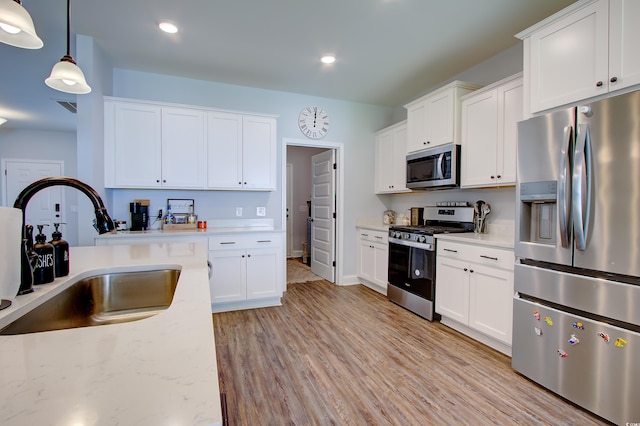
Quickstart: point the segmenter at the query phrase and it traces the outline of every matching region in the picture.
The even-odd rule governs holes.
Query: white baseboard
[[[277,297],[251,300],[235,301],[233,302],[217,303],[211,305],[212,309],[212,313],[226,312],[239,310],[278,306],[282,306],[281,297]]]
[[[351,275],[343,275],[340,280],[335,283],[338,285],[344,286],[351,285],[360,284],[360,282],[358,278],[355,274]]]
[[[385,285],[384,287],[379,285],[379,284],[371,282],[367,280],[360,278],[360,282],[364,285],[377,292],[381,294],[386,296],[387,294],[387,288]]]
[[[443,324],[472,338],[504,354],[510,357],[512,356],[512,347],[496,340],[465,325],[443,316],[440,321]]]
[[[289,258],[301,258],[303,254],[302,250],[292,250],[292,252],[290,256],[287,257]]]

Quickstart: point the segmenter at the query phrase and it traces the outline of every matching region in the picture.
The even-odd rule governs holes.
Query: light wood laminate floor
[[[213,314],[221,393],[225,393],[230,425],[540,425],[598,425],[607,423],[549,392],[513,371],[510,366],[510,358],[438,323],[431,323],[387,301],[385,297],[361,285],[342,287],[322,281],[289,285],[282,307],[268,308]]]

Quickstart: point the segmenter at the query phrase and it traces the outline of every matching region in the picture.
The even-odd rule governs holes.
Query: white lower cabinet
[[[209,237],[209,260],[211,267],[210,288],[213,311],[218,312],[239,309],[280,305],[282,294],[284,290],[284,267],[282,249],[282,236],[278,233],[260,233],[248,235],[235,235],[231,234]]]
[[[447,241],[438,241],[436,284],[436,312],[442,316],[441,322],[466,334],[508,355],[511,353],[513,296],[514,292],[513,266],[515,260],[513,250]]]
[[[358,235],[357,258],[357,275],[365,285],[381,293],[386,295],[386,291],[388,279],[388,236],[387,232],[367,229],[363,228],[357,228]]]

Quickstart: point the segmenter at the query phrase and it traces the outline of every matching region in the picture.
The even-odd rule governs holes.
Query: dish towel
[[[410,262],[409,266],[410,272],[410,277],[413,279],[425,278],[426,254],[423,249],[418,249],[411,247],[410,252]]]
[[[0,207],[0,228],[3,234],[0,240],[0,258],[2,262],[2,266],[0,269],[0,299],[14,300],[19,290],[21,273],[20,262],[20,255],[22,236],[22,210],[8,207]]]

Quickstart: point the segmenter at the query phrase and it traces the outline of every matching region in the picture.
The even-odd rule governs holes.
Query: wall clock
[[[310,106],[305,108],[300,112],[299,119],[299,127],[302,133],[306,136],[313,139],[319,139],[326,135],[329,128],[329,118],[326,112],[320,108],[315,106]]]

